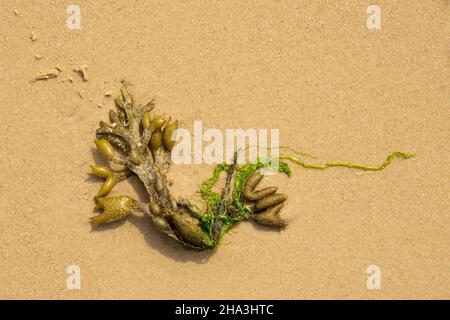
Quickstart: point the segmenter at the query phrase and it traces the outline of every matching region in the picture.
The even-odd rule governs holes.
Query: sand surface
[[[366,23],[368,1],[73,1],[81,7],[81,30],[67,29],[66,1],[16,1],[0,2],[0,156],[0,298],[76,299],[81,298],[176,298],[291,298],[450,298],[449,131],[450,119],[449,56],[449,2],[443,0],[377,1],[382,10],[382,30],[367,30]],[[218,250],[198,253],[188,251],[159,233],[145,217],[135,216],[124,222],[94,231],[87,219],[93,215],[94,196],[102,182],[87,175],[90,164],[103,162],[92,141],[99,120],[105,120],[122,81],[126,80],[140,103],[155,97],[158,111],[180,119],[183,126],[191,130],[194,120],[202,120],[205,128],[279,128],[281,143],[309,152],[324,160],[339,160],[378,164],[393,150],[417,153],[413,160],[397,160],[383,172],[361,172],[345,169],[317,171],[293,167],[294,175],[289,179],[279,175],[269,180],[290,196],[282,213],[291,222],[287,229],[278,233],[244,222],[227,235]],[[175,194],[189,196],[211,173],[211,166],[177,166],[172,169]],[[67,266],[78,265],[81,271],[81,290],[66,289]],[[381,270],[381,290],[369,290],[366,285],[368,265],[377,265]],[[143,197],[143,189],[134,179],[115,188],[114,193]],[[37,73],[57,68],[57,77],[43,81],[30,82]],[[72,69],[87,65],[88,82]],[[114,97],[104,97],[109,90]]]

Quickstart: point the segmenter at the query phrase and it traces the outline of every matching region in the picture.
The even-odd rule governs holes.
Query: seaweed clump
[[[259,159],[254,163],[236,165],[236,154],[233,162],[229,164],[225,163],[216,165],[212,177],[200,185],[200,193],[205,204],[203,209],[186,199],[176,199],[170,194],[166,175],[170,165],[170,153],[175,144],[173,136],[178,126],[178,121],[172,121],[161,115],[153,115],[154,100],[142,105],[137,105],[126,87],[122,87],[120,95],[114,100],[116,109],[109,112],[109,123],[101,121],[96,133],[95,143],[98,149],[109,162],[120,165],[121,169],[114,169],[108,166],[92,165],[91,174],[105,180],[95,198],[97,203],[96,208],[104,212],[91,218],[92,222],[98,225],[108,224],[125,218],[134,212],[140,212],[150,217],[154,224],[160,231],[189,249],[204,250],[216,247],[225,233],[234,225],[243,220],[250,220],[274,228],[283,228],[288,224],[279,214],[287,198],[286,194],[278,193],[277,187],[257,188],[263,177],[261,169],[272,167],[273,161],[277,161],[279,171],[290,177],[291,171],[285,160],[291,161],[305,168],[320,169],[337,166],[376,171],[384,169],[395,157],[409,158],[413,155],[396,152],[390,155],[381,166],[368,166],[349,163],[333,162],[317,165],[308,164],[295,157],[288,155],[281,155],[276,159]],[[143,202],[125,195],[106,197],[116,184],[133,175],[137,176],[144,186],[148,194],[149,202]],[[221,193],[213,191],[213,186],[219,179],[222,172],[226,172],[226,183]]]
[[[106,159],[123,167],[117,170],[107,166],[95,165],[91,167],[91,174],[105,180],[95,198],[97,202],[96,208],[104,211],[90,220],[98,225],[102,225],[124,219],[133,212],[142,212],[151,218],[155,226],[162,232],[188,248],[199,250],[214,248],[219,242],[222,236],[233,224],[245,219],[253,219],[258,222],[275,227],[282,227],[286,225],[278,215],[280,205],[287,199],[287,195],[275,194],[276,188],[269,188],[271,192],[267,192],[267,188],[260,191],[254,191],[262,176],[256,171],[260,168],[269,166],[270,162],[264,164],[260,161],[254,164],[246,164],[238,168],[235,160],[233,164],[220,164],[216,166],[213,177],[202,184],[200,192],[206,204],[206,210],[201,209],[186,199],[175,199],[170,193],[166,176],[170,163],[170,153],[176,142],[171,138],[178,126],[178,121],[172,121],[161,115],[152,115],[154,104],[153,100],[143,105],[136,105],[133,97],[126,87],[122,87],[120,96],[115,99],[116,110],[109,111],[109,123],[101,121],[96,133],[95,145]],[[149,203],[143,202],[124,195],[120,196],[106,197],[117,183],[125,180],[132,175],[137,176],[144,186],[149,196]],[[227,172],[226,185],[221,195],[211,190],[218,179],[222,170]],[[287,165],[282,164],[280,170],[290,174]],[[231,192],[231,177],[235,175],[234,187]]]

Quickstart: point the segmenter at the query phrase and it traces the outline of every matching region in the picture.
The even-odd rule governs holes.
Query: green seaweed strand
[[[349,162],[327,162],[323,164],[308,164],[301,160],[296,157],[288,155],[280,155],[279,159],[289,160],[305,168],[323,170],[332,167],[342,167],[358,169],[368,171],[380,171],[386,168],[395,158],[408,159],[413,157],[416,155],[396,151],[390,154],[382,164],[377,166],[368,165],[356,164]]]
[[[227,170],[230,165],[223,163],[215,166],[213,176],[202,183],[200,189],[200,193],[207,206],[207,212],[202,218],[200,225],[203,229],[208,240],[206,244],[212,247],[215,245],[212,235],[212,227],[215,221],[221,220],[223,224],[220,237],[235,224],[240,221],[247,219],[253,213],[251,208],[241,201],[244,186],[247,180],[255,171],[259,169],[272,167],[272,162],[274,159],[268,158],[263,159],[259,159],[254,163],[245,164],[239,167],[236,171],[234,182],[233,190],[231,194],[231,204],[236,213],[233,217],[226,214],[220,214],[220,210],[221,194],[216,192],[212,191],[213,186],[219,179],[222,172]],[[323,164],[309,164],[294,156],[286,154],[282,154],[277,157],[278,165],[278,171],[284,173],[288,176],[292,176],[292,172],[289,166],[284,160],[290,161],[304,168],[323,170],[332,167],[343,167],[363,170],[368,171],[380,171],[384,169],[396,158],[407,159],[414,157],[416,155],[400,152],[392,152],[383,163],[377,166],[357,164],[349,162],[327,162]],[[301,155],[312,156],[302,152]]]
[[[219,179],[222,171],[227,171],[228,165],[224,163],[215,166],[213,176],[207,180],[202,183],[200,189],[200,193],[203,199],[206,203],[208,207],[208,210],[214,210],[220,202],[221,195],[219,193],[212,191],[212,188]]]
[[[210,245],[213,246],[212,235],[212,227],[215,221],[220,220],[223,224],[221,235],[225,233],[229,229],[236,223],[248,218],[249,215],[252,214],[252,210],[241,201],[241,196],[243,188],[249,176],[259,169],[271,167],[272,163],[270,159],[258,159],[256,163],[250,163],[240,166],[236,171],[231,199],[231,204],[236,212],[236,216],[230,216],[226,214],[220,214],[219,211],[221,199],[221,194],[216,192],[212,191],[213,186],[219,179],[222,172],[227,170],[229,165],[227,164],[219,164],[215,166],[213,176],[202,183],[200,189],[201,196],[207,205],[207,212],[202,218],[200,225],[203,229]],[[279,171],[291,176],[291,171],[288,165],[279,159]]]

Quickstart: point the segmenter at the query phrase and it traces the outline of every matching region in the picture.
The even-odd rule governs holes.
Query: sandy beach
[[[10,0],[0,2],[0,138],[0,298],[5,299],[333,299],[450,299],[450,214],[449,210],[450,100],[450,2],[442,0],[376,1],[381,10],[381,29],[367,29],[369,1],[356,0],[334,1],[90,1]],[[341,161],[378,165],[394,150],[417,154],[410,160],[396,160],[382,172],[366,172],[350,169],[309,170],[292,165],[293,175],[290,179],[280,174],[269,178],[263,184],[276,185],[289,196],[281,214],[290,222],[284,231],[274,231],[244,221],[230,231],[216,251],[190,252],[158,231],[147,217],[134,215],[121,222],[94,229],[90,222],[101,181],[88,175],[90,164],[105,163],[93,142],[100,119],[106,121],[122,82],[127,83],[139,104],[155,98],[156,111],[180,120],[181,126],[192,131],[194,120],[202,120],[204,128],[279,128],[281,144],[316,155],[312,162]],[[170,170],[173,194],[187,197],[199,190],[199,184],[212,175],[212,165],[175,165]],[[146,193],[136,177],[115,187],[113,193],[145,199]],[[67,287],[68,266],[79,266],[81,288],[73,290]],[[367,288],[368,267],[379,266],[381,283],[380,289]],[[76,4],[80,10],[80,28],[69,28],[67,5]]]

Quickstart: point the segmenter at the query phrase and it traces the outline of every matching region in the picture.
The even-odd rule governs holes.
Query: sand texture
[[[373,1],[285,1],[74,1],[81,9],[81,30],[66,28],[66,1],[4,1],[0,2],[0,261],[0,298],[87,299],[108,298],[167,299],[250,298],[254,299],[349,298],[375,299],[386,298],[450,298],[450,232],[449,189],[450,171],[449,0],[377,1],[382,10],[382,30],[368,30],[366,8]],[[389,153],[396,150],[418,154],[412,160],[397,160],[382,172],[364,172],[341,168],[318,171],[293,167],[294,175],[289,179],[281,175],[270,177],[264,184],[279,186],[289,197],[281,214],[291,223],[286,230],[277,233],[245,221],[231,231],[217,250],[191,253],[158,232],[147,218],[137,215],[123,222],[94,230],[88,220],[94,213],[94,196],[102,182],[87,175],[91,163],[105,163],[92,142],[99,120],[105,120],[124,80],[140,103],[155,97],[157,111],[178,118],[184,128],[192,129],[194,120],[202,120],[204,128],[279,128],[281,144],[312,153],[320,159],[373,164],[381,163]],[[189,165],[172,167],[173,192],[186,197],[198,190],[199,184],[211,175],[211,165]],[[118,185],[113,192],[145,199],[145,194],[137,179]],[[81,271],[81,290],[66,289],[67,266],[78,265]],[[381,268],[381,290],[369,290],[366,284],[370,264]]]

